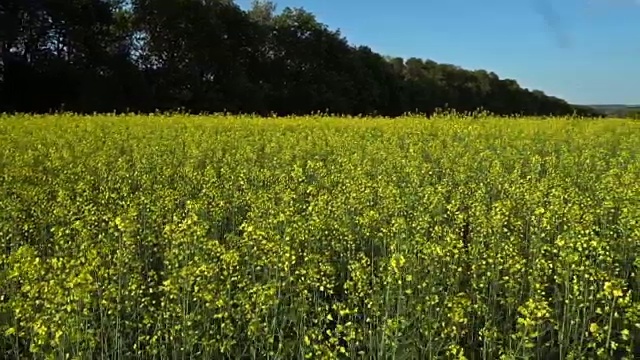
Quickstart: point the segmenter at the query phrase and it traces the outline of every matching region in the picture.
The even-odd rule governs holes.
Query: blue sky
[[[421,58],[458,65],[464,68],[492,70],[502,78],[512,78],[525,87],[539,90],[577,104],[640,104],[640,0],[394,0],[277,0],[278,10],[288,7],[302,7],[316,15],[319,21],[334,29],[339,29],[352,44],[369,46],[375,51],[385,55]],[[240,6],[247,8],[252,0],[237,0]]]

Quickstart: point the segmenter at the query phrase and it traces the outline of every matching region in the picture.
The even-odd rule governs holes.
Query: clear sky
[[[538,89],[576,104],[640,104],[640,0],[379,0],[275,0],[279,11],[286,7],[302,7],[316,15],[318,20],[333,29],[339,29],[352,44],[369,46],[375,51],[384,55],[421,58],[458,65],[464,68],[492,70],[501,77],[515,79],[523,87]],[[247,8],[252,0],[236,0],[241,7]]]

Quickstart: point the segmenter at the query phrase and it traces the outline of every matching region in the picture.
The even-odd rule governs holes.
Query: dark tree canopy
[[[374,114],[394,116],[409,112],[432,113],[440,107],[470,112],[480,108],[496,114],[554,115],[570,114],[591,115],[592,109],[572,106],[563,100],[521,88],[517,82],[486,71],[470,71],[451,65],[413,58],[407,59],[383,57],[365,46],[352,46],[338,31],[330,29],[305,10],[286,8],[279,13],[270,2],[255,2],[251,10],[245,12],[230,0],[3,0],[0,5],[0,111],[35,112],[63,111],[88,112],[183,110],[194,112],[237,112],[267,114],[306,114],[317,111],[338,114]]]

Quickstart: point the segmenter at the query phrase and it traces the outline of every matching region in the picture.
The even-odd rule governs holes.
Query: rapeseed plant
[[[65,114],[54,116],[3,116],[0,120],[0,298],[0,358],[73,359],[103,358],[358,359],[373,358],[530,359],[637,358],[640,321],[640,122],[628,120],[497,118],[485,115],[444,114],[429,121],[415,117],[395,119],[344,119],[317,116],[261,119],[249,116],[82,116]]]

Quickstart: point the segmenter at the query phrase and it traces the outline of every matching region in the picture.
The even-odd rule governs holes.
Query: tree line
[[[596,115],[592,109],[575,106],[537,90],[523,89],[517,82],[483,70],[471,71],[452,65],[414,58],[406,59],[381,56],[368,47],[351,45],[341,33],[319,22],[312,13],[298,8],[286,8],[279,12],[272,2],[259,1],[246,11],[230,0],[3,0],[0,5],[0,112],[32,112],[69,111],[85,113],[98,112],[146,112],[180,110],[191,112],[235,112],[282,115],[311,113],[400,115],[409,112],[431,114],[438,109],[454,109],[460,112],[482,109],[497,114],[552,115],[577,114],[585,116]]]

